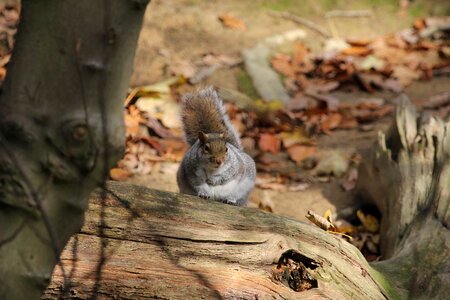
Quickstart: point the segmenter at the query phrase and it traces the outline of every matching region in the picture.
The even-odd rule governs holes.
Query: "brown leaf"
[[[297,163],[299,163],[303,160],[310,157],[315,156],[315,155],[317,151],[317,147],[313,146],[299,145],[295,145],[287,149],[287,151],[291,159]]]
[[[352,117],[346,117],[342,119],[340,123],[339,128],[346,129],[352,129],[358,127],[358,123],[356,119]]]
[[[355,109],[352,114],[359,122],[371,122],[379,119],[389,114],[394,111],[395,107],[394,106],[389,104],[390,105],[386,105],[375,111],[367,109]]]
[[[126,113],[124,117],[124,121],[126,129],[126,136],[136,137],[139,135],[140,131],[140,125],[139,120],[140,122],[140,116],[138,115],[132,115],[128,113]]]
[[[336,227],[330,221],[319,215],[311,210],[308,210],[306,217],[313,223],[320,228],[327,231],[336,231]]]
[[[129,177],[132,176],[132,173],[131,173],[126,170],[119,168],[114,168],[110,170],[110,176],[112,180],[121,181],[123,181]]]
[[[450,103],[450,92],[442,92],[429,97],[429,99],[422,105],[426,108],[432,108],[434,109]]]
[[[382,75],[378,74],[358,73],[357,73],[355,79],[356,77],[357,82],[361,87],[361,88],[370,93],[374,93],[375,91],[375,87],[382,88],[384,80],[383,79]]]
[[[358,218],[361,222],[366,230],[370,232],[374,233],[379,231],[380,226],[379,222],[377,218],[369,214],[365,215],[362,210],[358,210],[357,213],[356,212]]]
[[[6,68],[4,67],[0,67],[0,81],[3,81],[5,79],[6,75]]]
[[[240,19],[236,17],[229,13],[224,13],[218,16],[219,19],[223,24],[226,27],[233,29],[242,30],[246,30],[247,28],[244,22]]]
[[[367,109],[372,110],[379,109],[385,102],[386,101],[382,98],[362,98],[361,100],[360,98],[356,106],[356,107],[362,109]]]
[[[294,66],[301,65],[304,61],[309,51],[303,42],[298,42],[298,41],[294,43],[294,53],[292,62]]]
[[[374,112],[376,118],[378,118],[378,119],[390,114],[391,113],[395,110],[395,106],[390,104],[389,104],[382,107]]]
[[[303,130],[299,129],[296,130],[291,132],[282,132],[280,135],[282,141],[285,148],[288,148],[296,144],[303,144],[307,143],[311,144],[314,143],[310,138],[306,136],[306,134]]]
[[[266,133],[260,134],[260,138],[258,143],[259,147],[260,150],[265,152],[278,153],[280,149],[281,143],[281,141],[277,135]]]
[[[352,46],[352,47],[341,50],[341,54],[345,55],[360,56],[365,56],[371,53],[373,51],[370,48],[362,46]]]
[[[357,47],[365,47],[369,45],[372,41],[368,39],[360,39],[350,38],[345,41],[352,46]]]
[[[321,128],[323,132],[328,132],[331,130],[338,128],[343,118],[341,114],[339,113],[334,113],[326,117],[325,119],[321,124]]]
[[[305,91],[306,95],[310,96],[317,100],[322,101],[326,104],[329,111],[335,111],[338,109],[339,103],[339,99],[336,97],[331,95],[325,94],[320,94],[315,92],[309,91]]]
[[[277,54],[275,55],[274,55],[271,61],[271,64],[274,69],[281,74],[286,76],[289,77],[294,77],[295,73],[293,67],[291,63],[291,59],[289,56],[282,54]]]
[[[297,111],[305,109],[308,109],[317,106],[317,101],[312,97],[308,96],[301,92],[295,94],[294,98],[289,101],[287,105],[287,108],[292,111]]]

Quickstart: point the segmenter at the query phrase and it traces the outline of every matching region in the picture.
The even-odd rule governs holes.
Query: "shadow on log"
[[[401,299],[410,297],[428,299],[445,299],[449,288],[449,197],[450,170],[448,125],[432,118],[417,125],[414,109],[402,98],[393,126],[387,135],[380,133],[376,146],[361,167],[359,189],[366,198],[377,204],[383,215],[382,223],[383,253],[386,260],[370,265],[356,248],[347,242],[314,226],[254,209],[237,207],[209,201],[190,196],[158,191],[116,182],[108,182],[105,199],[98,190],[92,194],[85,224],[81,232],[70,241],[62,255],[62,260],[70,276],[69,297],[88,299],[97,284],[98,298],[211,299]],[[64,281],[57,267],[43,299],[56,299],[61,293]],[[95,280],[96,268],[103,256],[104,262],[100,280]],[[297,266],[296,272],[289,272],[289,261]],[[101,226],[103,236],[97,235]],[[99,255],[102,244],[104,256]]]

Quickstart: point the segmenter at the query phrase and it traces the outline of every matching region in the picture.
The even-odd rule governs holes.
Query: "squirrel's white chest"
[[[199,186],[199,192],[209,195],[212,199],[224,199],[228,200],[232,202],[232,201],[236,200],[234,196],[236,193],[236,189],[239,188],[239,181],[235,179],[234,179],[222,185],[218,185],[214,186],[208,185],[206,182]]]

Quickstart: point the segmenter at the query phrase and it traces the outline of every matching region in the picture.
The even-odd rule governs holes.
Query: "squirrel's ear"
[[[206,143],[208,139],[207,134],[203,133],[205,132],[200,131],[198,134],[198,137],[202,144],[205,144]]]

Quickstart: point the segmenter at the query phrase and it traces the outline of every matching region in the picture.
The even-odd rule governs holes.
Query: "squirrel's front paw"
[[[210,196],[209,195],[205,193],[200,192],[199,191],[198,196],[204,199],[210,199]]]

